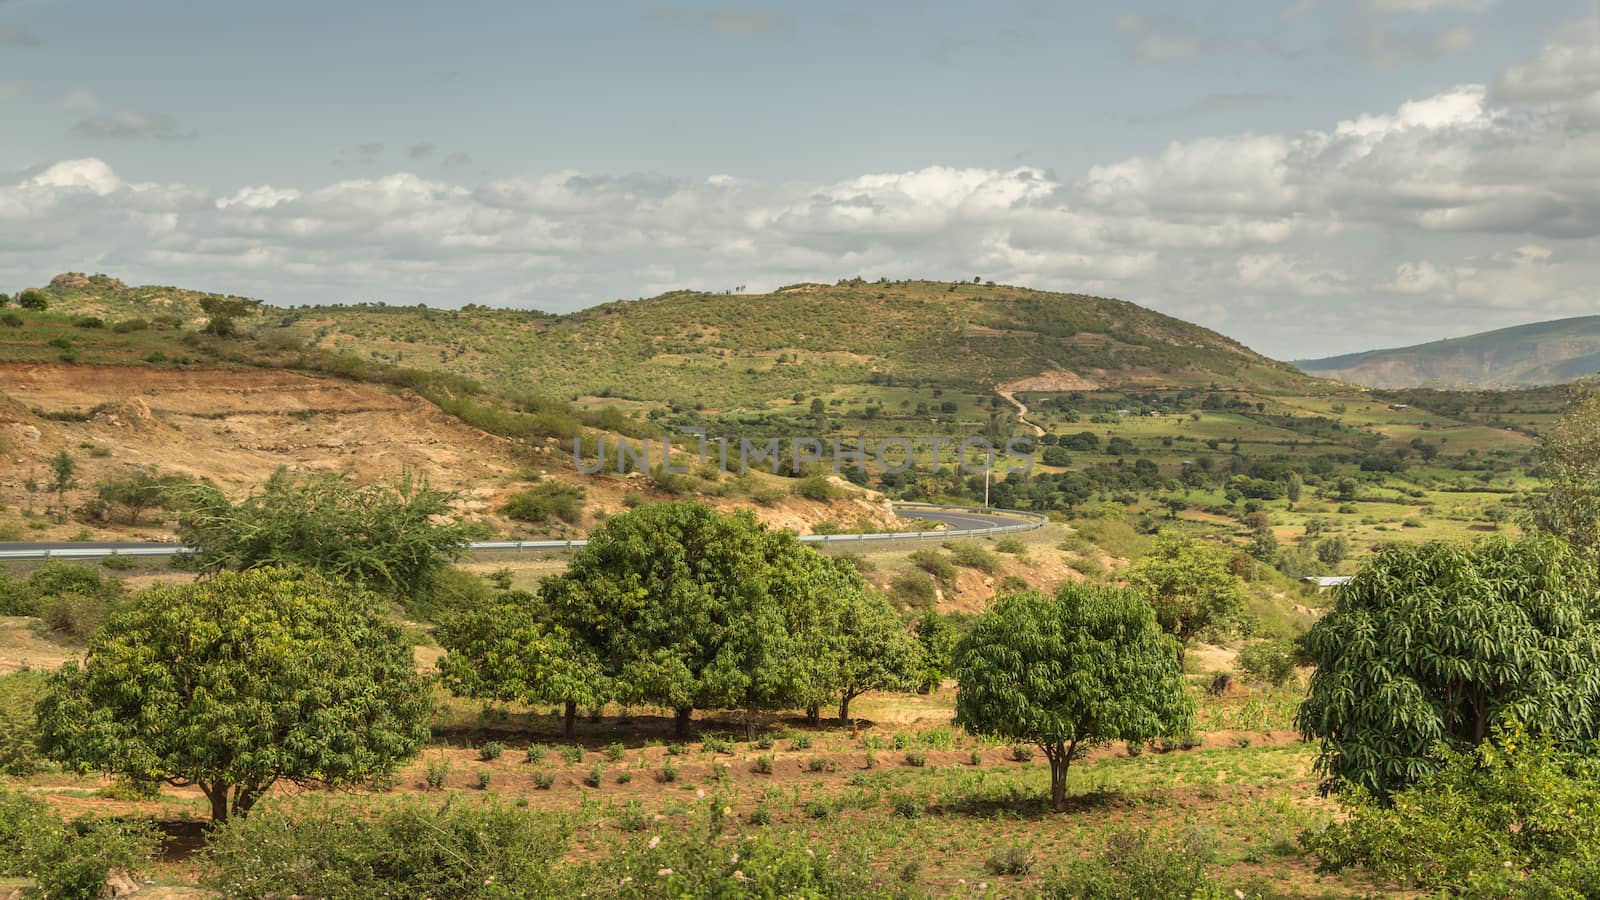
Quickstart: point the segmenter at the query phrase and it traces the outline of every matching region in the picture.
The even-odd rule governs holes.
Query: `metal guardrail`
[[[968,507],[913,503],[896,503],[895,511],[929,510],[1012,518],[1018,520],[1013,523],[976,528],[901,532],[802,535],[798,539],[804,543],[854,543],[878,541],[922,540],[985,536],[1038,529],[1048,523],[1048,518],[1036,513],[987,507]],[[190,547],[175,544],[154,546],[42,548],[0,551],[0,560],[97,559],[115,557],[168,557],[194,551]],[[470,552],[493,552],[576,549],[587,545],[587,539],[564,540],[500,541],[474,542],[467,547]]]

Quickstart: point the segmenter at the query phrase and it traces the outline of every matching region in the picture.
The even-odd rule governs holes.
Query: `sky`
[[[788,283],[856,277],[972,279],[1118,297],[1212,327],[1276,358],[1307,358],[1449,337],[1600,309],[1600,0],[1240,0],[1223,3],[912,2],[700,3],[408,2],[0,0],[0,290],[13,291],[70,270],[259,297],[274,303],[490,304],[559,312],[681,288],[762,291]]]

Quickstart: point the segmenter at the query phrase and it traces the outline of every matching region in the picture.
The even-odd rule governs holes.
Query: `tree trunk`
[[[575,725],[577,709],[577,702],[568,700],[565,704],[564,711],[564,736],[570,739],[575,736]]]
[[[745,717],[746,739],[749,743],[756,741],[755,728],[755,722],[757,711],[755,707],[751,707],[746,710]]]
[[[225,784],[209,783],[200,783],[200,787],[211,805],[211,823],[212,827],[220,826],[226,823],[229,817],[229,786]]]
[[[811,705],[806,708],[806,720],[808,724],[813,725],[819,724],[820,718],[820,709],[819,705]]]
[[[849,693],[845,693],[841,698],[839,709],[839,719],[841,723],[849,723],[849,708],[852,697]]]
[[[1047,754],[1051,767],[1051,801],[1052,809],[1059,812],[1065,808],[1067,781],[1067,776],[1071,761],[1069,753],[1060,744],[1053,748],[1047,748]]]
[[[693,711],[692,707],[678,708],[675,711],[674,732],[675,736],[681,739],[688,736],[689,725]]]

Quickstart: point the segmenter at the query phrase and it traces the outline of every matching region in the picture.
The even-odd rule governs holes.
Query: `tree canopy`
[[[1600,545],[1600,391],[1589,391],[1563,417],[1541,435],[1539,454],[1541,468],[1548,484],[1546,493],[1535,496],[1531,504],[1533,524],[1539,529],[1561,537],[1584,552],[1593,553]]]
[[[1380,798],[1415,781],[1437,766],[1430,754],[1437,744],[1457,751],[1481,743],[1496,724],[1515,718],[1532,732],[1563,740],[1595,738],[1600,707],[1600,623],[1594,618],[1595,572],[1564,541],[1540,537],[1513,541],[1497,538],[1469,544],[1433,543],[1383,546],[1337,594],[1336,605],[1307,633],[1303,644],[1317,666],[1296,721],[1305,737],[1322,739],[1319,769],[1328,776],[1324,790],[1356,784]]]
[[[225,573],[190,585],[156,587],[140,594],[93,636],[82,665],[70,661],[53,676],[38,709],[41,748],[52,757],[86,769],[99,769],[142,781],[198,786],[207,795],[215,821],[246,813],[274,783],[325,784],[358,783],[390,772],[426,741],[432,700],[398,628],[382,620],[376,598],[308,572],[262,568],[242,573]]]
[[[854,604],[866,603],[868,588],[853,567],[808,549],[790,533],[765,529],[747,512],[725,516],[698,502],[672,502],[644,506],[606,520],[573,557],[566,571],[543,581],[540,597],[554,627],[588,650],[617,700],[663,705],[676,710],[678,732],[683,734],[693,709],[745,709],[748,723],[758,710],[796,705],[810,709],[846,693],[899,683],[851,656],[874,648],[861,629],[888,621],[874,612],[849,612]],[[882,665],[899,666],[897,649]]]
[[[1128,583],[1144,593],[1152,606],[1161,629],[1179,640],[1179,662],[1189,642],[1206,630],[1225,628],[1235,623],[1244,611],[1244,598],[1241,580],[1229,570],[1229,554],[1215,544],[1163,533],[1147,555],[1137,561],[1128,571]]]
[[[548,624],[535,596],[526,592],[510,592],[487,604],[448,618],[438,628],[434,636],[447,653],[438,665],[445,685],[458,696],[535,704],[565,704],[566,735],[572,736],[577,706],[597,704],[611,697],[598,663],[586,647],[570,638],[561,628]]]
[[[1135,591],[1108,586],[1067,584],[1053,597],[1030,591],[1003,597],[976,620],[957,648],[956,720],[973,732],[1040,745],[1052,765],[1052,807],[1063,808],[1069,764],[1093,747],[1113,740],[1142,741],[1158,736],[1186,733],[1193,728],[1193,702],[1184,689],[1175,640],[1159,631],[1150,608]]]
[[[390,484],[358,485],[339,475],[294,475],[280,468],[260,491],[233,504],[214,486],[199,484],[187,490],[177,532],[185,544],[196,549],[197,562],[206,571],[288,565],[311,569],[394,597],[415,598],[428,589],[436,569],[465,549],[470,531],[465,525],[449,520],[451,496],[407,475]]]

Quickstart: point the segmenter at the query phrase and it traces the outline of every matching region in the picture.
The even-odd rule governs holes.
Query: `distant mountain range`
[[[1307,374],[1386,389],[1421,387],[1501,389],[1566,383],[1591,378],[1600,372],[1600,314],[1540,322],[1411,346],[1293,362]]]

